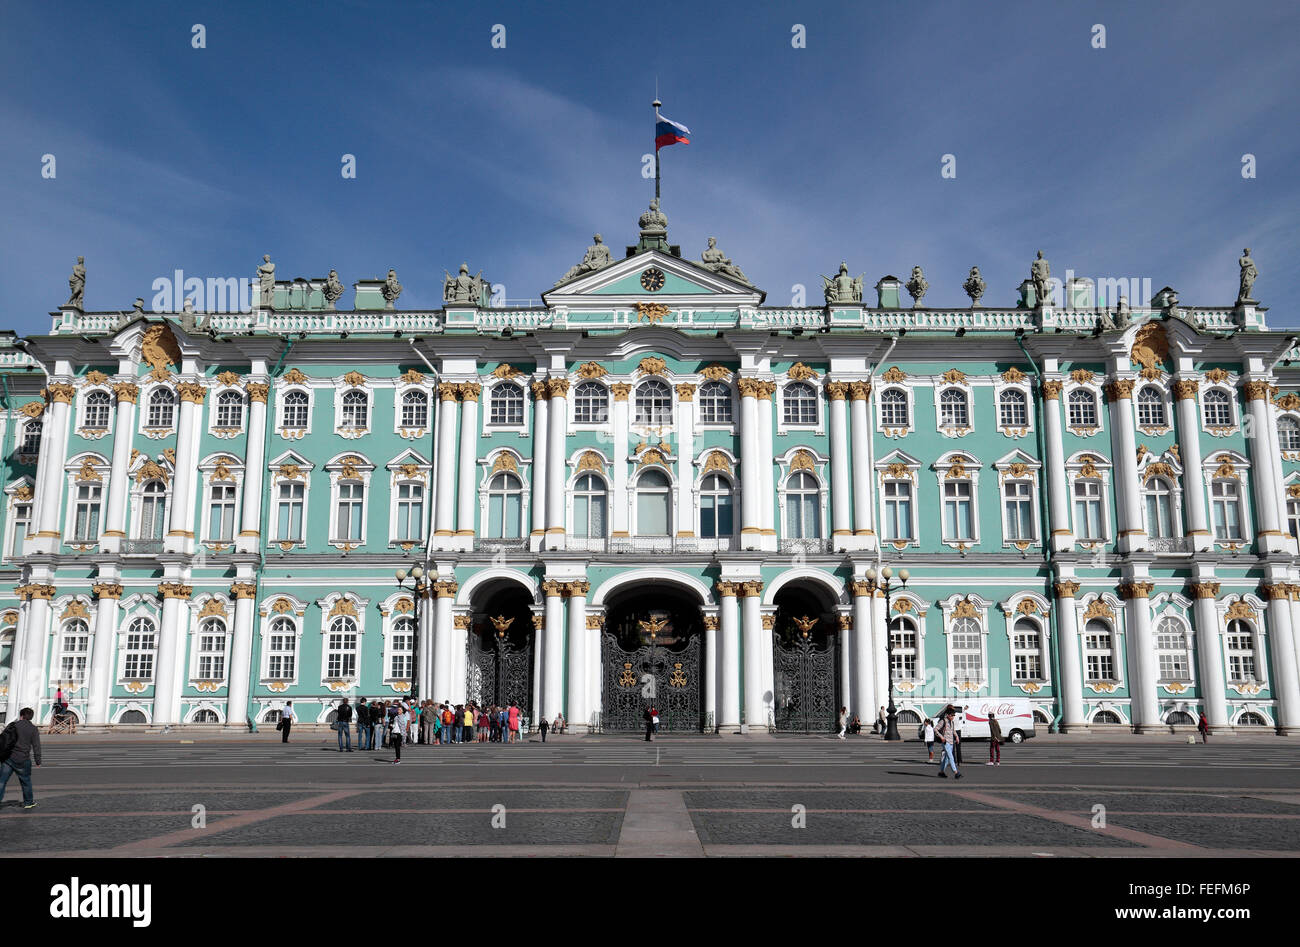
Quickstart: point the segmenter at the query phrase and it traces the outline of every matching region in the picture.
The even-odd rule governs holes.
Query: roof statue
[[[394,269],[390,268],[384,283],[381,288],[381,292],[386,302],[385,308],[392,309],[396,300],[400,295],[402,291],[402,287],[396,277]]]
[[[969,276],[963,284],[963,288],[971,300],[971,308],[976,308],[980,306],[980,299],[986,290],[986,284],[981,275],[978,266],[973,266],[970,271]]]
[[[737,265],[736,265],[716,247],[717,242],[715,237],[708,237],[708,247],[702,254],[701,258],[703,266],[713,272],[739,281],[748,285],[752,285]]]
[[[559,280],[553,285],[557,286],[566,281],[582,274],[595,271],[609,265],[612,261],[612,257],[608,247],[603,242],[602,235],[598,233],[593,236],[594,244],[588,247],[582,261],[573,267]]]
[[[921,266],[914,266],[909,280],[906,284],[906,288],[914,300],[913,308],[919,308],[921,304],[921,300],[928,290],[928,282],[924,277]]]
[[[328,309],[335,309],[337,300],[344,294],[344,285],[339,281],[337,271],[331,268],[328,278],[322,287],[322,292],[325,299]]]
[[[1237,304],[1254,302],[1250,296],[1253,285],[1258,276],[1258,271],[1254,262],[1250,255],[1250,248],[1244,248],[1243,255],[1239,260],[1240,272],[1240,280]]]
[[[271,263],[269,255],[264,255],[262,263],[258,265],[256,272],[259,284],[260,296],[260,305],[264,308],[272,308],[274,298],[275,264]]]
[[[462,263],[457,276],[453,277],[447,272],[444,284],[444,302],[453,303],[464,303],[476,306],[485,306],[488,294],[488,283],[481,276],[481,270],[473,277],[469,276],[468,263]]]
[[[77,261],[69,278],[69,284],[71,292],[70,298],[65,305],[81,309],[84,305],[84,293],[86,273],[83,256],[78,256]]]
[[[1035,305],[1040,307],[1046,304],[1049,298],[1049,289],[1050,265],[1048,260],[1043,255],[1043,251],[1039,250],[1036,258],[1031,264],[1031,272],[1030,276],[1035,292]]]
[[[846,262],[842,262],[837,276],[833,278],[821,276],[825,284],[824,291],[827,304],[862,302],[863,280],[865,273],[854,279],[849,276]]]
[[[648,211],[640,216],[639,221],[640,228],[643,236],[649,234],[666,234],[667,226],[667,218],[660,210],[660,202],[658,197],[651,200]]]

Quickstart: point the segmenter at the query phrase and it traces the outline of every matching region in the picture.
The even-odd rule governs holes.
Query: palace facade
[[[165,315],[59,309],[49,335],[0,339],[5,386],[0,708],[34,707],[47,720],[59,686],[84,725],[244,725],[274,720],[290,698],[301,722],[326,722],[340,697],[390,698],[411,693],[413,666],[420,698],[520,703],[531,720],[563,714],[578,731],[635,729],[652,701],[673,730],[829,730],[841,705],[869,722],[892,692],[906,725],[952,701],[1029,698],[1043,727],[1165,729],[1207,714],[1212,727],[1300,728],[1296,622],[1300,620],[1300,370],[1294,337],[1266,329],[1265,309],[1247,298],[1225,307],[1181,307],[1173,290],[1113,313],[1087,305],[1087,281],[1072,282],[1058,307],[1028,279],[1015,308],[903,308],[899,280],[885,276],[864,305],[861,279],[829,278],[822,307],[774,308],[714,246],[694,262],[667,243],[664,215],[652,208],[622,260],[598,243],[533,309],[490,307],[487,285],[461,268],[438,311],[400,310],[396,278],[357,282],[353,309],[340,309],[337,278],[289,283],[262,277],[252,312]]]

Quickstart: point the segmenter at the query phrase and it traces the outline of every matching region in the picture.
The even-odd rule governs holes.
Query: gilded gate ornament
[[[636,675],[632,671],[632,662],[623,662],[623,671],[618,680],[618,684],[623,687],[632,687],[636,685],[637,681]]]
[[[683,662],[675,662],[673,666],[674,670],[670,676],[668,682],[670,687],[681,688],[687,686],[687,678],[682,670],[683,666]]]

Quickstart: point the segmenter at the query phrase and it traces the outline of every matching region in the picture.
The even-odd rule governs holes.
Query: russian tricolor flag
[[[689,138],[690,130],[685,126],[664,118],[656,112],[656,135],[655,140],[656,152],[663,147],[679,143],[691,143]]]

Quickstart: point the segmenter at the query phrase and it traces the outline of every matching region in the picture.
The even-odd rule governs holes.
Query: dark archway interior
[[[818,590],[799,583],[791,583],[780,589],[775,596],[776,612],[774,629],[781,644],[788,647],[798,643],[806,632],[815,647],[822,649],[827,647],[830,637],[838,632],[838,617],[832,605]]]
[[[514,649],[524,649],[534,636],[532,617],[533,597],[526,589],[512,583],[495,586],[484,593],[475,595],[471,621],[471,632],[478,636],[481,647],[485,650],[491,649],[496,638],[501,637]]]
[[[700,606],[694,596],[674,586],[648,584],[615,596],[613,603],[607,607],[605,629],[615,635],[621,648],[631,650],[650,645],[652,631],[656,647],[672,651],[684,650],[693,636],[703,632],[703,624]]]

